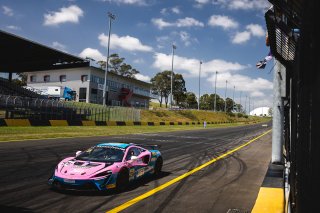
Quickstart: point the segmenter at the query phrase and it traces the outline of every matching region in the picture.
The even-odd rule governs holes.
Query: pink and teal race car
[[[148,175],[152,175],[156,176],[160,174],[162,168],[163,160],[160,151],[156,149],[156,146],[150,145],[141,145],[121,143],[103,143],[92,147],[84,151],[78,151],[75,157],[68,157],[61,161],[56,167],[53,175],[49,178],[48,183],[51,187],[58,189],[75,190],[96,190],[101,191],[111,189],[123,190],[132,181]]]

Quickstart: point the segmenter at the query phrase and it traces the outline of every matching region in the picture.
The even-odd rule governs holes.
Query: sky
[[[83,58],[90,57],[96,60],[106,60],[108,41],[109,21],[107,13],[110,12],[116,16],[112,23],[110,42],[110,54],[116,53],[125,58],[125,63],[130,64],[141,72],[135,77],[147,82],[159,72],[172,69],[172,44],[177,47],[174,51],[174,72],[184,75],[187,91],[194,92],[198,97],[199,91],[199,74],[201,69],[200,80],[200,95],[214,93],[216,73],[217,71],[217,94],[224,98],[225,94],[240,104],[244,105],[247,96],[247,108],[250,99],[251,109],[264,106],[272,107],[273,67],[273,60],[268,63],[265,69],[256,69],[256,63],[264,58],[269,52],[269,47],[265,46],[266,28],[264,14],[270,6],[267,0],[27,0],[0,0],[0,29]]]

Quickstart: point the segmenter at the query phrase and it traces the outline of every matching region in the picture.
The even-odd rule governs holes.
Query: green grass
[[[165,132],[169,132],[183,130],[188,130],[203,129],[203,125],[189,125],[191,126],[183,125],[177,125],[173,126],[91,126],[77,126],[55,127],[0,127],[0,142],[11,141],[17,141],[35,139],[59,138],[76,137],[104,136],[115,135],[135,134],[144,133]],[[225,124],[211,124],[207,125],[207,128],[228,127],[234,126],[245,125],[244,123],[229,123]]]

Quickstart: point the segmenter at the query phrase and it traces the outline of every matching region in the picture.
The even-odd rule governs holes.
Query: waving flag
[[[271,53],[271,50],[268,55],[262,60],[257,63],[256,66],[258,69],[264,69],[266,66],[267,62],[271,60],[273,57]]]

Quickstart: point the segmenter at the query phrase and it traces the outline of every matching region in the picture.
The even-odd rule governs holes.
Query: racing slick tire
[[[161,174],[162,167],[163,165],[163,161],[162,157],[158,157],[155,163],[154,170],[154,176],[157,177]]]
[[[127,187],[129,183],[129,175],[128,170],[124,169],[126,170],[121,170],[118,175],[116,182],[116,191],[120,192],[124,191]]]

